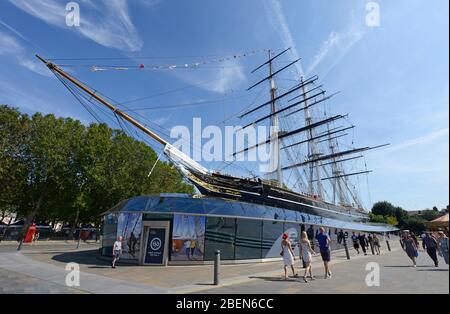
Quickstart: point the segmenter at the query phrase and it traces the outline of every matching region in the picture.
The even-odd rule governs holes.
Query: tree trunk
[[[21,233],[24,238],[26,234],[28,230],[28,229],[33,222],[36,216],[39,212],[41,208],[44,198],[44,194],[41,194],[36,204],[33,209],[27,216],[24,221],[24,225]]]
[[[76,213],[76,215],[71,227],[71,230],[69,235],[69,239],[74,239],[74,233],[77,227],[79,220],[79,216],[80,212],[79,208],[77,208]],[[80,232],[79,236],[81,236],[81,229]]]
[[[41,208],[44,198],[44,194],[41,194],[36,204],[32,210],[27,216],[24,221],[24,225],[22,229],[18,241],[19,239],[19,245],[18,249],[20,252],[25,237],[30,226],[33,222],[36,216],[39,212]]]

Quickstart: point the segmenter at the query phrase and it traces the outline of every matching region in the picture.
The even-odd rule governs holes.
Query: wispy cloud
[[[99,1],[87,0],[80,1],[81,17],[81,23],[80,27],[70,27],[66,26],[66,16],[68,13],[65,8],[65,3],[57,0],[41,0],[37,1],[21,0],[8,0],[14,5],[25,12],[44,21],[49,24],[60,28],[64,28],[72,30],[90,39],[103,46],[114,48],[125,51],[140,51],[143,46],[143,42],[133,24],[130,15],[127,0],[103,0]]]
[[[396,151],[415,146],[420,145],[426,144],[434,141],[449,134],[449,128],[444,128],[446,129],[439,130],[425,135],[414,139],[407,140],[401,143],[392,146],[387,149],[386,151],[393,152],[391,151]]]
[[[16,62],[27,69],[36,73],[44,76],[51,77],[51,73],[48,72],[44,67],[40,66],[37,62],[26,57],[25,52],[25,47],[15,38],[5,33],[0,31],[0,56],[5,56]]]
[[[364,35],[364,31],[358,29],[352,26],[349,30],[342,32],[337,32],[333,30],[329,35],[327,39],[323,42],[320,48],[313,58],[307,70],[307,74],[309,75],[315,71],[317,67],[323,63],[326,63],[326,68],[324,71],[324,76],[329,73],[334,66],[349,52],[354,45],[362,39]]]
[[[163,126],[169,121],[172,116],[172,114],[171,114],[169,115],[168,115],[156,118],[152,120],[153,123],[159,125],[159,126]]]
[[[22,53],[23,49],[24,49],[20,43],[14,38],[0,31],[0,55],[9,55],[13,54]]]
[[[31,93],[31,90],[24,91],[21,87],[13,85],[12,83],[5,80],[0,80],[0,103],[14,106],[24,108],[31,112],[35,112],[39,111],[44,113],[48,112],[47,108],[48,100],[41,96],[35,93]]]
[[[267,1],[263,1],[266,13],[272,26],[278,34],[286,48],[291,48],[290,52],[292,57],[296,59],[300,58],[300,54],[299,54],[289,27],[283,12],[280,1],[276,0],[269,0]],[[297,62],[296,67],[299,75],[304,76],[304,71],[301,62]]]
[[[217,74],[217,78],[212,85],[205,85],[206,87],[215,92],[222,94],[226,93],[240,84],[246,81],[246,77],[241,66],[237,66],[235,67],[224,67],[222,71]]]
[[[241,65],[237,63],[224,63],[221,69],[205,69],[194,71],[173,70],[172,74],[179,79],[190,84],[198,85],[198,87],[204,89],[204,90],[221,94],[226,94],[238,88],[243,84],[247,82],[247,78]],[[207,83],[200,84],[200,82],[209,82]]]

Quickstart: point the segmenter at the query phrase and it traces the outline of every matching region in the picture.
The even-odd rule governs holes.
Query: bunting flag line
[[[111,71],[112,70],[116,71],[139,70],[164,70],[189,69],[193,69],[201,67],[210,64],[221,63],[253,56],[260,53],[270,51],[267,49],[258,49],[250,52],[235,54],[231,56],[211,59],[200,61],[193,63],[178,64],[164,65],[147,65],[143,63],[139,64],[135,66],[98,66],[94,65],[90,66],[90,70],[93,72]]]

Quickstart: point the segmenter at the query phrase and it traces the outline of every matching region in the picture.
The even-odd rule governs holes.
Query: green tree
[[[394,226],[398,226],[399,224],[399,223],[395,216],[387,216],[386,219],[386,223],[391,225]]]
[[[64,119],[49,115],[35,114],[31,118],[15,109],[0,105],[0,185],[0,213],[13,212],[25,219],[23,234],[34,220],[70,222],[74,228],[81,223],[99,223],[103,212],[125,199],[145,194],[156,194],[164,192],[193,193],[193,186],[186,183],[182,176],[169,164],[159,161],[150,177],[147,176],[157,159],[156,153],[147,145],[128,136],[123,131],[113,130],[103,124],[93,124],[88,127],[83,126],[80,122],[69,118]]]
[[[428,210],[422,211],[420,215],[419,215],[422,219],[427,221],[431,221],[435,219],[436,219],[441,216],[440,212],[433,209],[434,210]]]
[[[374,223],[386,223],[386,219],[385,216],[381,215],[377,215],[372,213],[369,213],[370,221]]]
[[[396,210],[395,206],[390,203],[386,201],[380,201],[382,202],[378,202],[373,205],[371,212],[376,215],[387,216],[395,216],[396,212]]]
[[[423,233],[426,229],[424,222],[426,221],[419,217],[409,217],[409,219],[405,221],[403,225],[402,224],[402,229],[407,230],[409,230],[415,233],[415,234],[419,234]]]
[[[21,191],[27,176],[27,173],[22,161],[25,154],[25,149],[27,141],[27,134],[29,126],[29,117],[25,115],[21,115],[17,109],[2,105],[0,108],[0,194],[0,210],[3,218],[8,213],[15,212],[21,196]]]

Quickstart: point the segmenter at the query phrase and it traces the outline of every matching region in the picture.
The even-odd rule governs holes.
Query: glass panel
[[[298,255],[299,253],[298,245],[300,236],[299,230],[300,232],[300,225],[298,224],[288,223],[284,223],[284,233],[287,233],[289,237],[289,241],[291,242],[291,245],[295,255]]]
[[[207,217],[206,225],[205,240],[205,260],[214,260],[214,253],[218,248],[221,252],[221,259],[226,260],[233,260],[235,256],[235,247],[234,245],[235,237],[236,219],[231,218],[215,217]]]
[[[140,196],[142,197],[137,197],[130,200],[125,204],[121,210],[122,211],[144,211],[146,207],[148,199],[148,197],[144,196]]]
[[[144,221],[165,220],[172,220],[174,215],[172,214],[151,213],[143,213],[143,219]]]
[[[201,216],[174,215],[173,219],[172,244],[171,261],[187,261],[191,260],[198,261],[203,261],[204,257],[205,227],[206,216]]]
[[[236,259],[260,259],[262,253],[261,249],[262,234],[262,221],[245,219],[237,219],[236,228]]]
[[[104,218],[103,226],[102,243],[102,255],[107,256],[112,256],[112,247],[114,243],[117,236],[117,219],[118,215],[116,214],[110,213],[112,214],[107,214]]]
[[[316,235],[316,231],[317,231],[315,227],[311,225],[302,225],[302,227],[304,226],[306,232],[311,245],[312,249],[318,252],[319,249],[317,245],[316,246],[316,241],[315,237]]]
[[[283,222],[279,221],[263,221],[263,228],[262,251],[262,258],[269,258],[280,257],[281,247],[281,237],[283,233]]]
[[[125,259],[138,259],[139,255],[140,241],[141,237],[142,225],[142,213],[121,213],[119,216],[117,226],[117,236],[123,236],[122,248],[123,252],[121,257]]]

